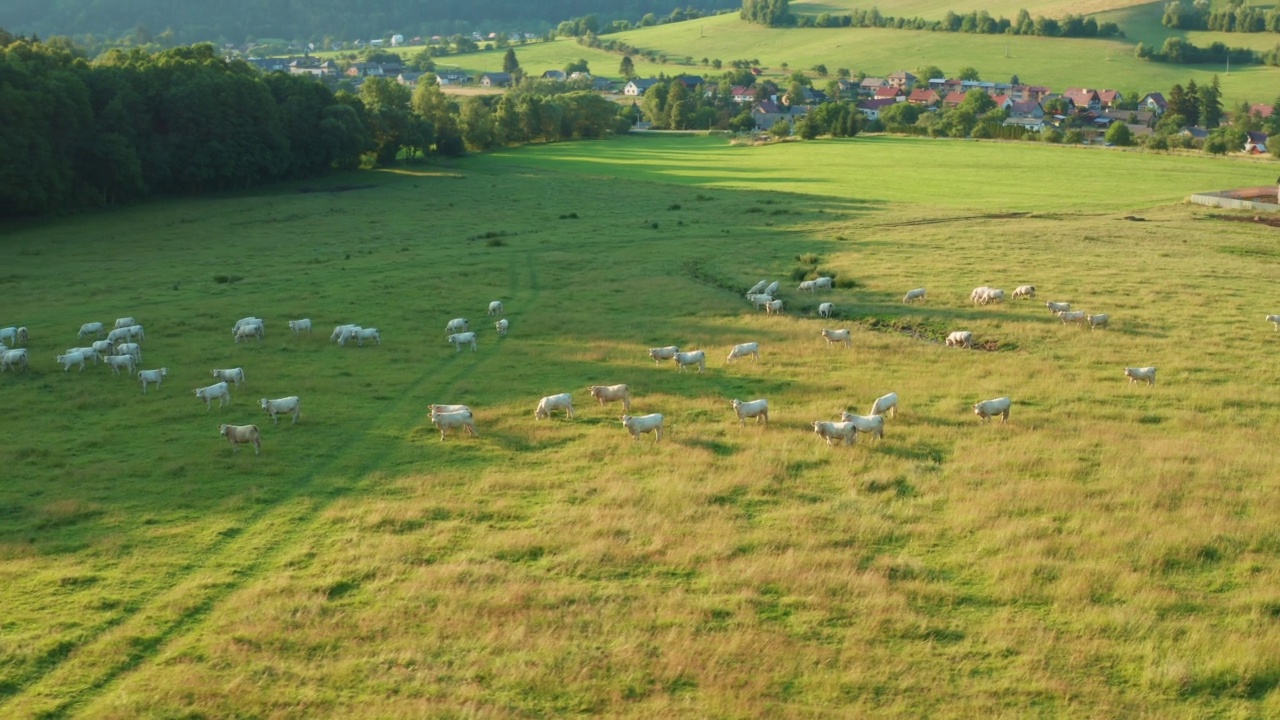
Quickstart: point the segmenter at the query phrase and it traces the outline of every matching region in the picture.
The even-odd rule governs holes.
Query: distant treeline
[[[1178,37],[1169,37],[1159,50],[1141,43],[1136,46],[1135,55],[1142,59],[1179,64],[1219,64],[1234,63],[1238,65],[1261,64],[1280,66],[1280,44],[1271,50],[1258,52],[1245,47],[1229,47],[1220,42],[1215,42],[1207,47],[1199,47]]]
[[[1249,33],[1269,32],[1280,33],[1280,9],[1267,10],[1249,5],[1240,0],[1236,0],[1223,7],[1213,9],[1207,0],[1196,0],[1190,4],[1176,0],[1165,5],[1162,20],[1164,26],[1178,29]]]
[[[878,8],[859,9],[843,14],[822,13],[817,15],[801,15],[789,13],[787,0],[743,0],[741,14],[744,20],[768,26],[884,28],[978,34],[999,34],[1056,37],[1101,37],[1124,36],[1118,26],[1110,22],[1099,23],[1092,17],[1069,15],[1062,20],[1031,15],[1026,9],[1020,10],[1015,19],[993,17],[985,10],[959,14],[950,11],[940,20],[917,17],[898,17],[882,14]]]
[[[173,48],[159,53],[112,51],[91,63],[63,43],[48,44],[0,31],[0,217],[28,216],[138,201],[156,194],[188,194],[250,188],[275,181],[313,177],[337,169],[391,163],[403,155],[460,154],[465,148],[604,135],[626,126],[615,105],[597,95],[560,84],[526,84],[499,98],[471,98],[459,108],[427,75],[413,92],[391,79],[368,79],[357,94],[334,91],[314,78],[281,73],[263,74],[242,61],[226,61],[209,45]]]
[[[341,39],[388,37],[391,33],[403,33],[406,37],[494,31],[546,31],[566,18],[595,15],[605,22],[617,19],[638,20],[650,13],[665,15],[674,7],[671,0],[406,0],[232,0],[217,3],[177,2],[169,0],[8,0],[3,20],[10,29],[43,35],[119,37],[142,29],[147,34],[168,32],[172,43],[190,43],[211,40],[240,43],[248,39],[277,38],[312,41],[319,45],[326,36]],[[699,6],[710,9],[736,8],[739,0],[699,0]]]

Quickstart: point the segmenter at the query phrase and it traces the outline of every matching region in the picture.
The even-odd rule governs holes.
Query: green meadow
[[[638,717],[1273,717],[1280,713],[1280,477],[1272,447],[1280,425],[1275,356],[1275,229],[1182,202],[1191,191],[1271,183],[1276,164],[1027,145],[881,138],[745,147],[714,138],[660,135],[526,148],[227,196],[169,202],[0,228],[0,280],[8,297],[0,323],[30,328],[31,372],[0,374],[0,462],[0,717],[385,718],[596,715]],[[95,365],[65,373],[54,363],[82,323],[130,315],[146,326],[143,367],[170,370],[159,391]],[[894,390],[902,401],[882,440],[828,448],[810,426]],[[592,403],[589,384],[629,384],[635,413],[664,413],[668,436],[631,441],[618,420],[622,408]],[[248,378],[227,407],[207,410],[191,391],[212,381],[209,369],[242,366]],[[441,438],[428,419],[429,403],[468,403],[481,436]],[[966,300],[973,286],[1037,285],[1037,299],[976,308]],[[708,351],[704,374],[653,363],[646,348],[671,344]],[[1112,316],[1108,330],[1067,328],[1045,311],[1045,299]],[[754,312],[741,293],[761,278],[782,281],[783,316]],[[340,348],[326,339],[335,324],[379,327],[382,345]],[[264,451],[232,453],[217,424],[259,424]],[[302,421],[271,425],[257,399],[300,395]],[[572,391],[577,418],[534,421],[539,397]],[[465,315],[481,338],[475,354],[444,342],[446,320]],[[970,405],[1006,394],[1015,401],[1008,423],[980,423]],[[771,424],[739,426],[729,402],[768,398]],[[246,314],[266,318],[266,341],[233,344],[231,325]],[[842,288],[812,296],[794,289],[811,272],[834,274]],[[511,335],[499,341],[484,308],[503,299]],[[1158,366],[1155,388],[1126,383],[1124,366]],[[938,338],[967,329],[986,350],[945,349]],[[730,346],[758,340],[763,360],[725,363]],[[853,348],[825,347],[822,327],[852,328]],[[315,335],[292,336],[286,320],[311,317]],[[904,307],[902,293],[923,285],[927,301]],[[835,319],[815,318],[822,301],[836,303]]]

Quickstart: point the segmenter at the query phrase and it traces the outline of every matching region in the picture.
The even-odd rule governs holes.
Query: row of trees
[[[0,28],[0,165],[0,217],[32,215],[136,201],[157,193],[194,193],[250,188],[270,182],[316,176],[332,170],[391,163],[404,156],[452,155],[502,144],[600,136],[618,130],[626,121],[611,102],[560,83],[526,82],[500,99],[476,98],[458,106],[426,75],[413,91],[387,78],[369,78],[355,94],[333,90],[309,77],[276,73],[265,75],[241,61],[226,61],[209,44],[175,48],[157,53],[111,51],[91,63],[69,48],[14,36]]]
[[[1235,0],[1215,9],[1208,0],[1196,0],[1190,4],[1176,0],[1165,5],[1162,20],[1164,26],[1178,29],[1249,33],[1268,32],[1280,33],[1280,10],[1274,9],[1269,10],[1249,5],[1242,0]]]
[[[974,11],[963,15],[950,11],[940,20],[883,15],[875,6],[870,9],[859,9],[847,14],[834,15],[829,13],[795,16],[794,23],[801,27],[841,27],[886,28],[979,34],[999,34],[1053,37],[1100,37],[1123,36],[1117,25],[1111,22],[1098,23],[1093,17],[1069,15],[1060,20],[1041,16],[1032,17],[1026,9],[1021,10],[1014,20],[993,17],[986,11]]]
[[[784,26],[792,23],[792,17],[789,11],[789,0],[742,0],[740,15],[741,19],[754,23],[774,27]]]
[[[1262,63],[1276,64],[1269,59],[1270,55],[1257,53],[1250,48],[1238,47],[1229,47],[1220,42],[1215,42],[1204,49],[1178,37],[1168,37],[1159,50],[1140,42],[1135,49],[1135,55],[1141,59],[1180,64],[1220,64],[1230,62],[1239,65]]]

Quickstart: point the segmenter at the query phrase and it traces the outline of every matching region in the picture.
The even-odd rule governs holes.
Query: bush
[[[1082,144],[1084,139],[1083,132],[1079,129],[1070,129],[1063,135],[1063,142],[1067,144]]]
[[[817,265],[819,261],[819,256],[814,253],[805,253],[794,257],[799,262],[809,265]]]

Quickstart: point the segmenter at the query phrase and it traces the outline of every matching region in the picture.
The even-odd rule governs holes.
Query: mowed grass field
[[[1276,230],[1179,203],[1189,191],[1267,182],[1275,165],[1162,157],[1179,171],[1156,172],[1153,157],[1032,146],[904,140],[729,148],[716,139],[660,136],[523,149],[433,166],[337,177],[306,192],[287,186],[250,196],[162,202],[135,209],[4,228],[0,243],[5,318],[31,328],[32,372],[1,374],[0,518],[0,716],[117,718],[543,716],[1272,717],[1280,712],[1280,474],[1272,447],[1280,422],[1275,355]],[[170,369],[159,392],[97,367],[64,373],[53,363],[83,322],[134,314],[147,329],[143,367]],[[827,448],[809,426],[895,390],[902,400],[883,441]],[[619,423],[620,408],[591,403],[587,385],[628,383],[635,413],[663,412],[669,435],[632,442]],[[244,366],[248,381],[228,407],[206,410],[191,389],[211,383],[210,368]],[[481,436],[441,439],[428,420],[428,403],[468,403]],[[803,297],[790,279],[808,253],[854,287]],[[1038,300],[977,308],[966,301],[973,286],[1037,285]],[[708,351],[705,374],[652,363],[645,349],[669,343]],[[1113,317],[1110,330],[1066,328],[1043,309],[1047,298]],[[784,317],[754,313],[740,292],[761,278],[783,281]],[[340,348],[326,341],[332,326],[349,321],[380,328],[382,346]],[[233,452],[215,428],[221,422],[261,426],[264,453]],[[256,399],[300,395],[302,422],[271,426]],[[534,422],[538,397],[572,391],[578,418]],[[768,398],[771,425],[738,427],[729,400]],[[454,353],[442,330],[453,316],[470,317],[480,350]],[[980,424],[969,405],[1006,394],[1015,400],[1008,424]],[[266,342],[234,345],[230,326],[250,313],[267,319]],[[946,349],[930,338],[964,328],[995,352]],[[489,300],[504,300],[512,334],[499,342],[483,314]],[[764,359],[725,365],[730,345],[759,341]],[[1128,385],[1123,366],[1158,366],[1158,386]],[[852,349],[824,347],[822,326],[853,328]],[[920,181],[884,170],[886,146]],[[317,333],[294,338],[284,324],[310,316]],[[901,293],[925,285],[928,302],[905,308]],[[814,318],[820,301],[836,302],[838,319]],[[1125,176],[1129,202],[1107,181]]]
[[[1057,93],[1069,87],[1106,87],[1129,93],[1166,92],[1176,83],[1186,84],[1192,77],[1200,85],[1218,75],[1225,103],[1271,102],[1280,83],[1280,68],[1261,65],[1232,67],[1228,75],[1225,66],[1178,65],[1145,61],[1133,57],[1137,39],[1113,40],[965,34],[887,29],[831,28],[770,28],[741,21],[733,14],[607,35],[644,50],[655,50],[668,55],[668,63],[654,63],[638,55],[634,59],[636,75],[719,74],[701,63],[701,59],[758,59],[766,69],[766,76],[776,78],[823,63],[834,79],[838,67],[877,76],[934,64],[953,76],[963,67],[976,67],[984,80],[1007,82],[1016,74],[1022,82],[1049,86]],[[547,69],[562,69],[569,62],[584,58],[597,76],[617,77],[622,55],[588,48],[568,38],[514,48],[524,71],[539,75]],[[454,63],[474,73],[501,70],[505,49],[440,59],[442,66]],[[1274,46],[1274,38],[1236,34],[1223,42],[1267,48]],[[896,14],[892,8],[881,5],[882,12]],[[682,65],[687,56],[693,64]]]

